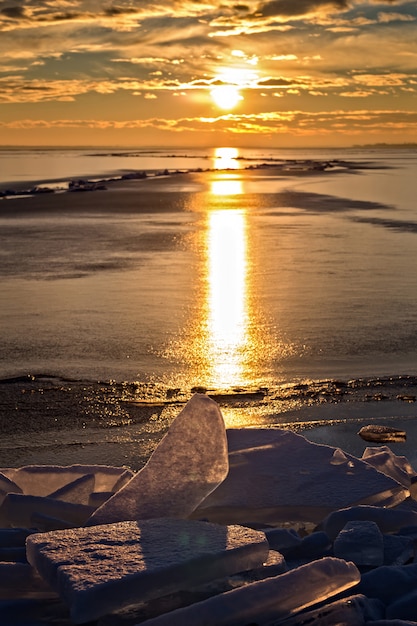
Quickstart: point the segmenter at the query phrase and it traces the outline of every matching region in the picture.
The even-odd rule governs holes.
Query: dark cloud
[[[279,86],[285,86],[294,84],[295,81],[290,80],[280,77],[278,78],[271,78],[264,80],[258,82],[258,85],[262,87],[267,87],[272,86],[270,87]]]
[[[48,20],[57,21],[69,21],[81,18],[79,13],[75,13],[65,12],[67,13],[63,13],[53,14],[46,18],[42,18],[38,21],[50,21]]]
[[[254,15],[256,16],[269,17],[276,17],[280,16],[287,17],[304,15],[319,11],[323,8],[331,7],[337,10],[345,10],[349,8],[349,4],[348,0],[273,0],[260,5]]]
[[[111,6],[113,7],[108,7],[104,10],[104,14],[109,17],[129,14],[133,14],[137,12],[137,10],[133,8],[128,8],[130,7],[125,8],[116,6]]]
[[[0,14],[12,19],[24,19],[26,16],[24,7],[20,6],[7,6],[5,7],[0,9]]]

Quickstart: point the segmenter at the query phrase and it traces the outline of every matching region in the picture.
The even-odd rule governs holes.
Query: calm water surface
[[[113,210],[101,211],[99,193],[91,194],[91,208],[78,205],[76,193],[71,208],[63,211],[57,194],[55,211],[23,211],[16,205],[16,212],[2,216],[4,200],[0,205],[2,332],[1,377],[44,371],[85,379],[158,380],[181,386],[198,384],[213,387],[260,385],[305,378],[348,377],[417,373],[417,218],[413,192],[417,163],[415,153],[361,154],[362,163],[370,160],[378,168],[351,172],[331,171],[310,176],[277,175],[271,170],[212,171],[138,183],[137,192],[141,199],[136,211],[124,212],[123,197]]]
[[[275,153],[275,159],[338,158],[362,163],[362,168],[304,174],[263,169],[244,170],[251,161],[234,160],[227,152],[217,169],[131,183],[134,192],[97,192],[80,195],[53,196],[53,206],[47,210],[26,200],[0,200],[0,321],[1,333],[0,378],[47,374],[49,382],[35,385],[36,395],[43,386],[62,387],[62,380],[135,382],[134,400],[170,389],[173,394],[199,386],[217,390],[275,388],[280,385],[319,380],[379,379],[386,387],[391,377],[417,377],[417,218],[414,194],[417,166],[416,152],[301,152]],[[124,169],[185,168],[216,166],[216,159],[199,153],[193,160],[186,156],[86,157],[78,166],[93,175]],[[99,412],[117,424],[130,422],[119,401],[126,389],[112,392],[118,403],[101,398]],[[17,395],[30,390],[7,384],[8,399],[4,403],[4,420],[9,419],[12,405],[21,410]],[[49,154],[28,173],[27,180],[44,180]],[[35,413],[49,407],[59,422],[59,402],[56,398]],[[64,152],[54,179],[64,179]]]

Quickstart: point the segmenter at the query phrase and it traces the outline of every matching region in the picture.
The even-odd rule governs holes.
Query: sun
[[[243,99],[241,95],[238,87],[233,85],[221,85],[213,88],[210,93],[212,99],[217,106],[222,109],[227,110],[233,109],[239,102],[239,101]]]

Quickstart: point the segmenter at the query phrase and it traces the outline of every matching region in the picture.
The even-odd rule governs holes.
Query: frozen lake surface
[[[270,390],[262,401],[270,423],[282,423],[284,417],[273,400],[282,385],[293,385],[295,407],[310,406],[315,381],[370,380],[371,397],[379,392],[393,399],[390,380],[395,379],[400,395],[412,395],[417,371],[417,220],[413,190],[417,172],[417,154],[412,151],[324,151],[242,152],[243,159],[230,158],[220,163],[212,153],[136,153],[119,156],[70,151],[54,154],[55,170],[50,170],[51,154],[1,154],[3,182],[14,184],[23,180],[63,180],[75,175],[97,176],[137,169],[203,169],[207,171],[110,184],[107,191],[81,194],[64,194],[0,201],[0,282],[2,343],[0,377],[19,379],[2,385],[2,431],[21,414],[23,393],[41,394],[45,376],[25,386],[26,376],[47,375],[47,387],[72,387],[63,381],[73,380],[73,402],[78,396],[79,385],[114,381],[112,396],[101,393],[100,385],[92,395],[101,399],[83,412],[84,428],[97,418],[120,425],[124,417],[123,383],[135,384],[134,399],[158,402],[189,396],[195,386],[218,392]],[[293,159],[345,160],[356,165],[352,170],[335,166],[324,171],[302,172]],[[51,401],[48,411],[32,402],[25,409],[30,422],[48,425],[48,414],[61,423],[60,405]],[[248,402],[249,419],[229,406],[228,418],[254,424],[263,420],[264,411]],[[245,169],[268,159],[277,159],[280,168]],[[292,166],[283,171],[282,161],[292,159]],[[387,417],[395,417],[395,406]]]

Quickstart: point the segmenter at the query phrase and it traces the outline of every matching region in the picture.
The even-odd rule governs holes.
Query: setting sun
[[[237,105],[239,101],[243,99],[240,93],[239,88],[233,85],[222,85],[216,87],[212,89],[210,93],[213,100],[216,105],[220,108],[225,110],[229,110],[233,108]]]

